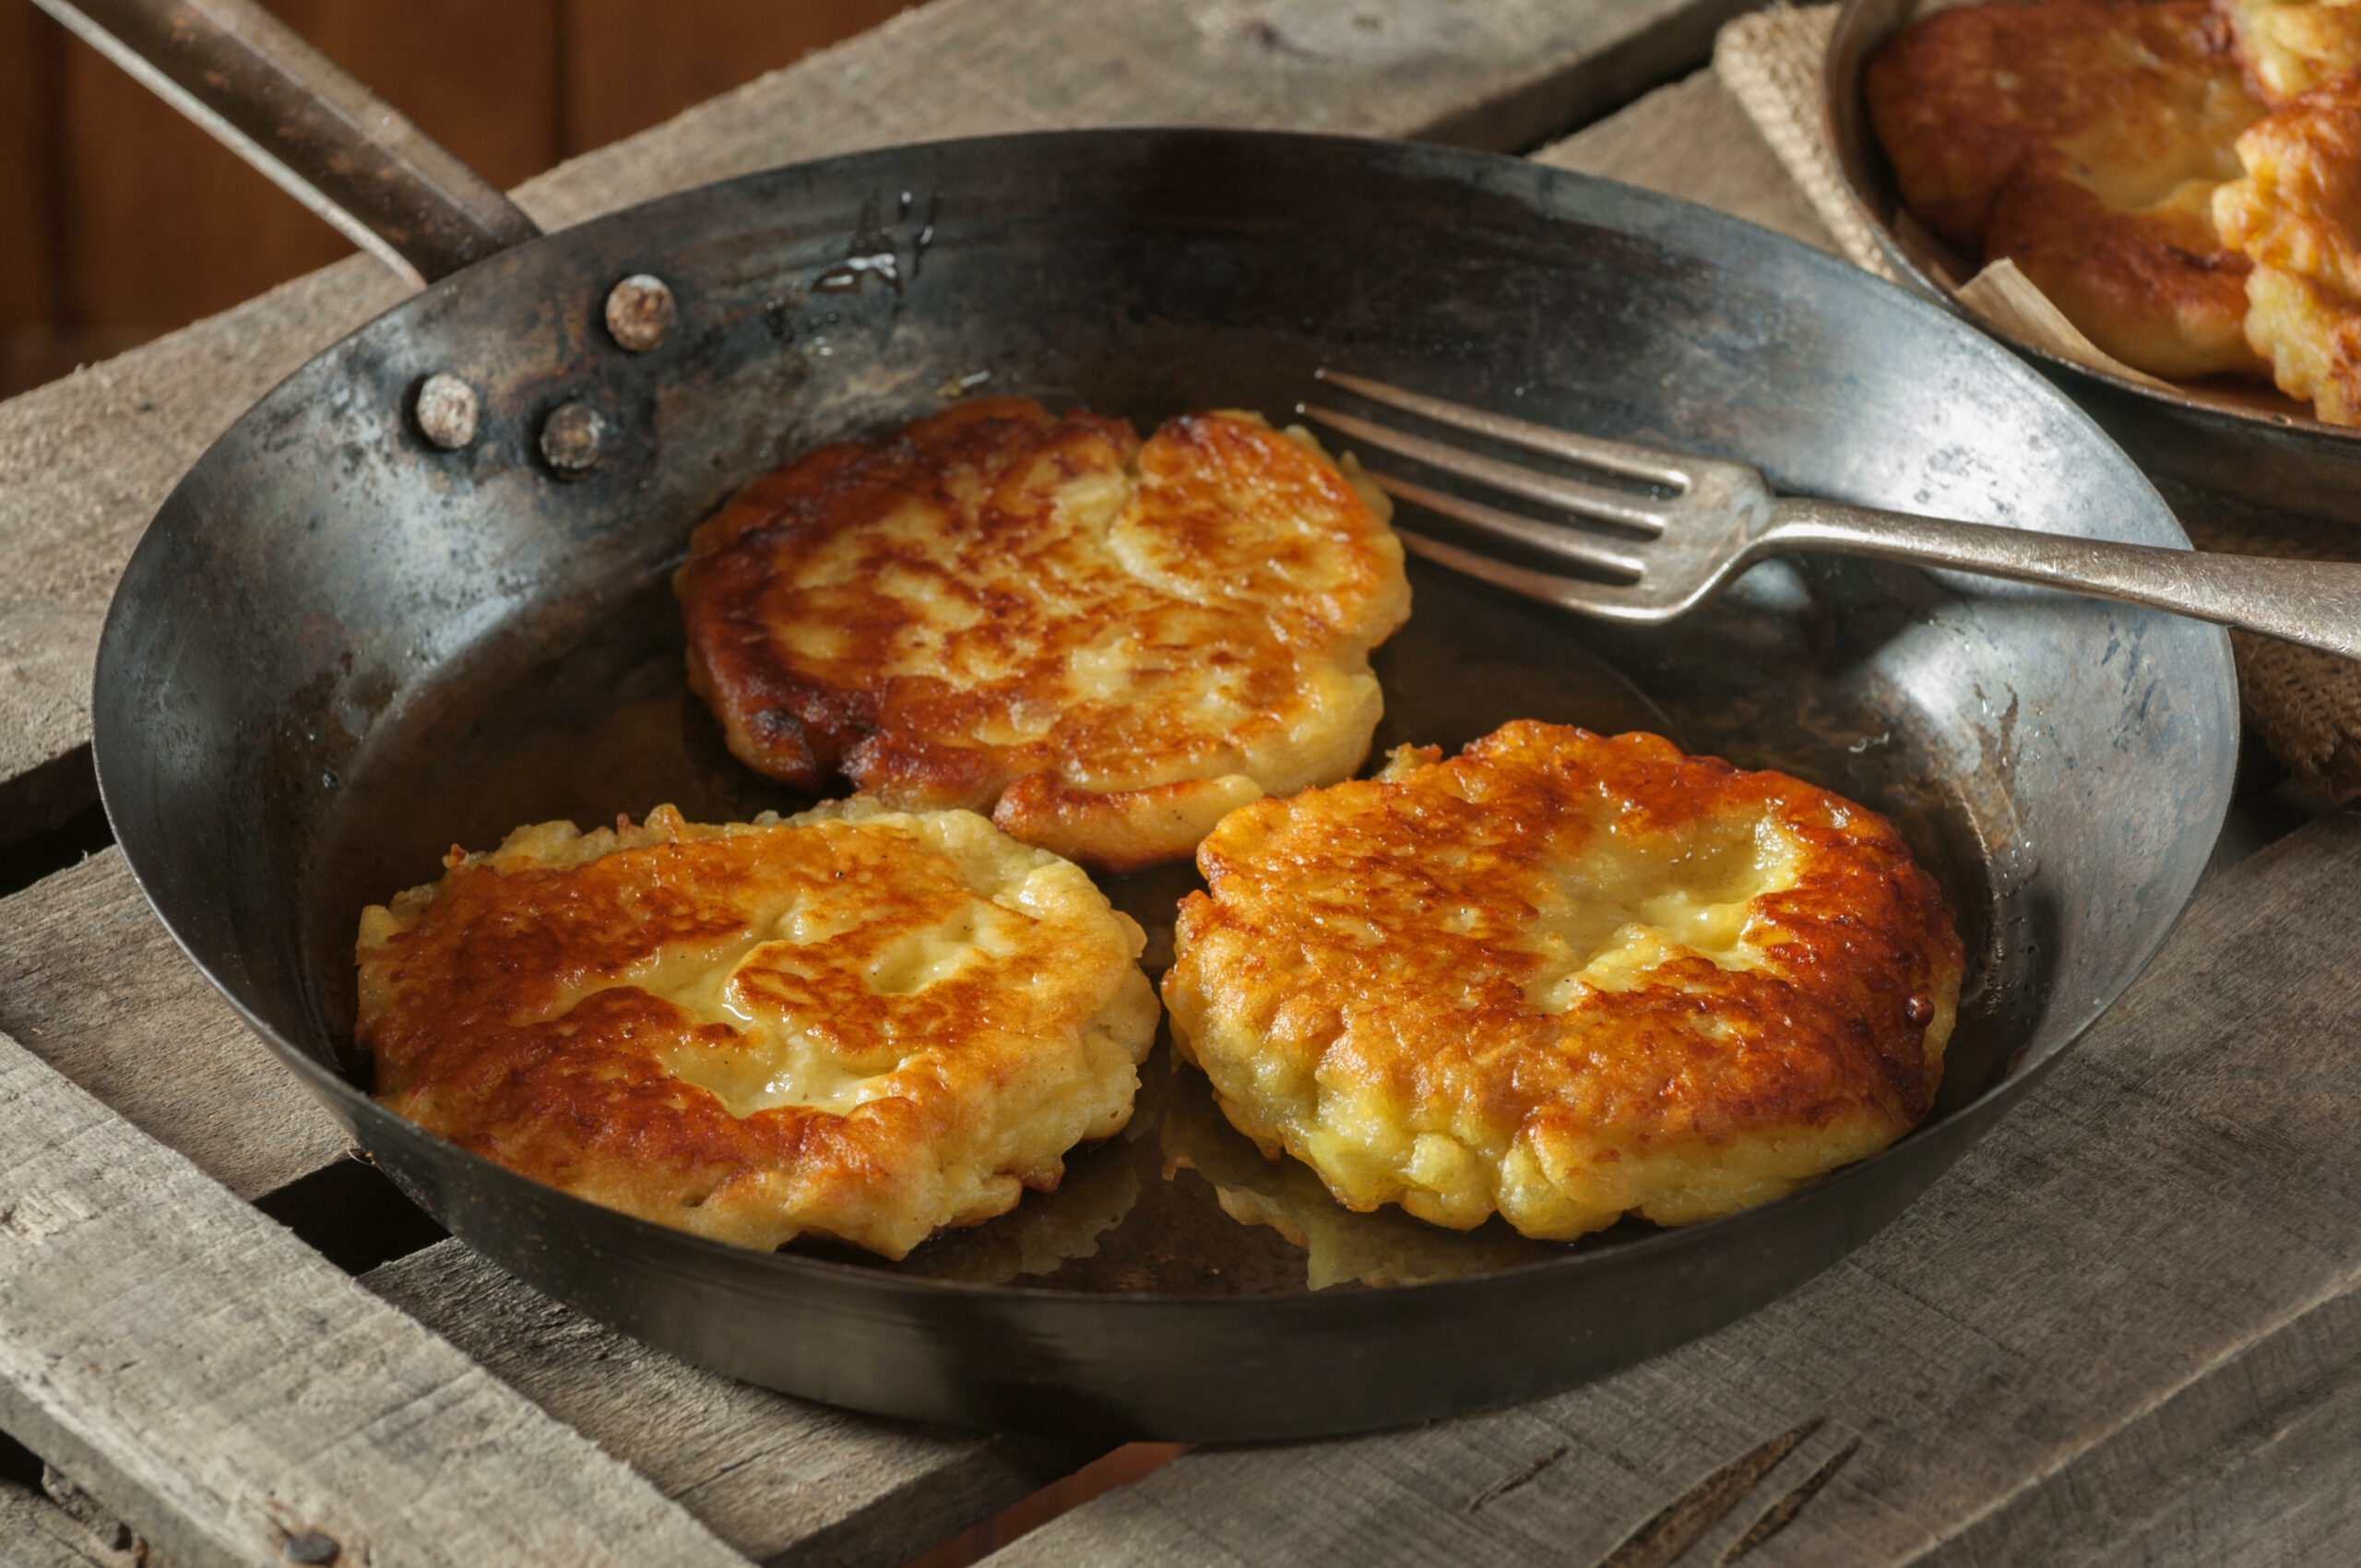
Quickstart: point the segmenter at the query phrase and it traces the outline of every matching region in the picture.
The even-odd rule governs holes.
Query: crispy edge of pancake
[[[1169,422],[1154,440],[1193,420],[1243,422],[1309,458],[1363,509],[1378,584],[1307,676],[1320,701],[1276,746],[1257,746],[1243,768],[1102,790],[1077,784],[1054,766],[1007,769],[990,747],[959,745],[937,731],[907,731],[891,721],[873,689],[837,686],[792,670],[769,639],[758,600],[770,576],[766,558],[752,548],[808,472],[824,487],[869,455],[896,445],[931,447],[942,436],[944,465],[1002,460],[985,448],[996,422],[1018,422],[1048,440],[1074,426],[1120,446],[1135,465],[1146,446],[1124,422],[1082,412],[1055,417],[1027,398],[980,399],[906,426],[880,441],[824,447],[754,481],[693,534],[689,556],[674,577],[688,625],[689,683],[721,720],[730,750],[760,773],[810,789],[840,770],[863,790],[908,809],[962,808],[986,812],[1010,835],[1099,871],[1124,872],[1186,856],[1222,814],[1266,792],[1283,793],[1347,776],[1362,763],[1382,710],[1382,695],[1366,658],[1408,617],[1408,590],[1400,545],[1388,526],[1392,503],[1348,454],[1334,458],[1300,426],[1275,432],[1257,414],[1224,410]]]
[[[1940,236],[1992,262],[2006,256],[2102,350],[2142,372],[2183,381],[2218,374],[2260,379],[2269,373],[2245,335],[2247,261],[2213,231],[2213,188],[2236,172],[2231,139],[2265,111],[2247,88],[2224,26],[2201,0],[2131,5],[2049,0],[2046,4],[1964,6],[1914,22],[1872,60],[1866,81],[1875,127],[1912,213]]]
[[[1446,761],[1406,749],[1380,778],[1257,804],[1228,818],[1199,850],[1211,890],[1185,900],[1164,994],[1178,1051],[1206,1072],[1226,1117],[1272,1156],[1284,1151],[1315,1169],[1340,1203],[1363,1212],[1391,1202],[1430,1222],[1466,1229],[1497,1210],[1527,1237],[1571,1240],[1634,1211],[1665,1224],[1688,1223],[1760,1203],[1884,1146],[1917,1123],[1930,1103],[1955,1011],[1964,955],[1940,893],[1882,816],[1781,774],[1742,772],[1644,734],[1614,738],[1520,720]],[[1793,854],[1794,876],[1741,906],[1750,967],[1734,969],[1639,926],[1620,927],[1596,954],[1548,956],[1554,927],[1535,914],[1556,852],[1579,864],[1604,821],[1624,847],[1653,836],[1664,852],[1735,824]],[[1572,997],[1555,1012],[1527,992],[1546,981],[1544,998]]]
[[[901,814],[856,797],[784,820],[700,826],[662,806],[639,826],[576,833],[568,822],[522,827],[486,855],[453,850],[445,877],[363,911],[357,948],[362,1008],[356,1033],[375,1059],[379,1100],[430,1131],[531,1177],[611,1208],[720,1241],[767,1250],[809,1231],[898,1257],[940,1229],[985,1220],[1014,1206],[1025,1187],[1054,1188],[1073,1145],[1113,1134],[1128,1121],[1160,1008],[1136,961],[1143,935],[1074,866],[1009,839],[969,813]],[[851,1062],[867,1097],[838,1109],[789,1102],[734,1115],[723,1093],[684,1074],[681,1053],[736,1055],[732,1027],[685,1008],[676,997],[687,980],[656,979],[680,961],[698,976],[752,963],[775,941],[748,927],[751,868],[714,849],[836,856],[848,847],[886,872],[846,885],[865,914],[894,900],[893,868],[924,860],[928,885],[951,873],[975,902],[1015,898],[1040,943],[991,961],[1049,963],[1048,974],[1022,976],[1018,1011],[1063,1033],[1011,1035],[1006,1018],[968,1025],[1000,1032],[950,1040],[934,1028],[883,1044],[894,1060]],[[885,920],[844,927],[860,939],[923,936]],[[939,1013],[989,977],[958,971],[934,1004]],[[619,857],[623,878],[604,891],[577,878]],[[857,1007],[804,1027],[858,1031]],[[791,977],[816,948],[798,944],[788,956]],[[858,1057],[881,1048],[856,1039],[842,1043]]]
[[[2361,5],[2346,0],[2216,0],[2215,8],[2227,19],[2252,87],[2265,103],[2276,107],[2305,91],[2361,65]]]
[[[2210,219],[2216,184],[2190,180],[2153,208],[2114,211],[2082,184],[2045,169],[2027,168],[2003,188],[1994,206],[1986,245],[1989,258],[2008,257],[2102,350],[2136,369],[2168,379],[2193,379],[2218,374],[2259,378],[2268,372],[2246,334],[2248,259],[2222,244]]]
[[[1963,250],[1983,255],[1994,202],[2027,160],[2047,151],[2069,153],[2057,171],[2070,176],[2082,167],[2111,208],[2137,211],[2165,198],[2187,179],[2234,175],[2227,140],[2265,108],[2248,94],[2225,30],[2202,0],[2051,0],[2029,6],[1998,3],[1955,6],[1921,18],[1896,34],[1869,62],[1862,80],[1873,133],[1885,153],[1906,207],[1932,233]],[[2001,99],[1993,89],[1997,81],[2019,89]]]
[[[2248,174],[2214,193],[2212,215],[2226,239],[2255,264],[2246,282],[2245,336],[2268,363],[2279,390],[2313,404],[2317,418],[2337,425],[2361,423],[2361,70],[2355,69],[2304,91],[2242,134],[2236,145]]]

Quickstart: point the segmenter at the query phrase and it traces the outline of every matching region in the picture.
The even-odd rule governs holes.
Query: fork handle
[[[1899,514],[1821,500],[1793,498],[1774,502],[1769,523],[1749,552],[1750,556],[1797,549],[1823,551],[1991,576],[2149,607],[2259,633],[2350,659],[2361,659],[2361,564],[2218,554],[2072,537]]]

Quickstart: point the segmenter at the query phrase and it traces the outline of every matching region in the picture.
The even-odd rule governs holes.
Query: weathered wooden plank
[[[661,193],[770,165],[896,141],[1079,125],[1189,123],[1302,128],[1518,145],[1608,107],[1642,85],[1704,56],[1713,27],[1753,0],[1107,0],[1081,13],[1060,0],[939,0],[655,129],[563,165],[518,188],[518,200],[545,225],[562,225]],[[304,360],[398,299],[398,288],[364,258],[353,258],[79,374],[0,406],[0,549],[12,569],[0,576],[0,837],[35,833],[87,801],[88,772],[55,766],[88,742],[88,688],[103,605],[137,532],[186,467],[242,409]],[[48,767],[39,797],[25,783]]]
[[[1972,1520],[1922,1560],[1930,1564],[2010,1564],[2039,1560],[2127,1565],[2351,1563],[2361,1555],[2361,1295],[2346,1288],[2216,1367],[2017,1498]]]
[[[151,913],[117,850],[110,849],[0,902],[0,1028],[53,1067],[241,1196],[255,1198],[339,1158],[348,1145],[340,1130],[210,988]]]
[[[1775,1500],[1857,1441],[1857,1451],[1749,1564],[2210,1561],[2204,1549],[2248,1527],[2331,1538],[2352,1513],[2290,1467],[2296,1455],[2334,1455],[2331,1484],[2357,1463],[2337,1445],[2353,1430],[2361,1301],[2361,934],[2348,916],[2361,865],[2361,815],[2317,821],[2212,883],[2146,977],[2016,1113],[1893,1226],[1829,1275],[1731,1328],[1596,1384],[1499,1415],[1339,1443],[1197,1454],[1019,1542],[998,1562],[1347,1563],[1393,1558],[1511,1564],[1546,1549],[1560,1562],[1596,1562],[1701,1478],[1804,1421],[1822,1423],[1680,1561],[1706,1563]],[[2262,1507],[2216,1474],[2241,1467],[2276,1498]],[[2259,1562],[2296,1541],[2264,1533],[2237,1554]]]
[[[0,1568],[147,1568],[132,1560],[132,1552],[109,1550],[80,1523],[46,1497],[11,1481],[0,1480]]]
[[[1708,206],[1834,253],[1837,244],[1714,71],[1708,67],[1637,101],[1625,109],[1533,154],[1536,161],[1609,178]]]
[[[929,1429],[812,1405],[697,1369],[584,1318],[498,1271],[455,1241],[372,1271],[362,1282],[459,1347],[480,1364],[630,1465],[726,1541],[753,1559],[807,1565],[897,1563],[1096,1457],[1105,1445]]]
[[[188,1564],[278,1562],[290,1538],[314,1533],[335,1540],[344,1562],[381,1563],[732,1563],[743,1561],[640,1478],[357,1284],[177,1154],[159,1145],[7,1038],[0,1035],[0,1420],[167,1554]]]

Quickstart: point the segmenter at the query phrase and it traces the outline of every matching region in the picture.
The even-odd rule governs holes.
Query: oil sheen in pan
[[[1967,990],[1935,1117],[1973,1097],[2002,1068],[1998,1042],[2015,1032],[1989,999],[2035,989],[1994,983],[2026,959],[2023,940],[1981,873],[2006,791],[1979,802],[1972,781],[1930,787],[1890,710],[1841,678],[1857,650],[1837,640],[1880,636],[1930,592],[1916,575],[1846,563],[1805,571],[1776,562],[1737,588],[1733,603],[1691,634],[1631,637],[1413,564],[1413,618],[1372,659],[1387,696],[1370,766],[1397,743],[1461,745],[1516,717],[1578,724],[1606,733],[1645,728],[1748,766],[1777,766],[1874,805],[1896,820],[1954,907],[1970,956]],[[1094,1291],[1236,1295],[1370,1289],[1509,1268],[1566,1252],[1568,1244],[1526,1241],[1496,1218],[1462,1235],[1387,1210],[1358,1216],[1333,1203],[1306,1167],[1267,1161],[1218,1115],[1203,1077],[1158,1041],[1132,1123],[1116,1138],[1073,1153],[1062,1185],[981,1225],[936,1236],[896,1265],[850,1247],[801,1240],[791,1250],[854,1265],[944,1278]],[[678,611],[661,580],[624,602],[567,655],[531,670],[491,698],[450,742],[426,734],[390,767],[399,802],[370,839],[324,847],[338,885],[383,892],[433,879],[447,845],[489,846],[518,824],[564,817],[587,826],[670,801],[694,820],[742,819],[762,810],[797,811],[810,800],[751,773],[728,754],[710,714],[685,686]],[[1169,962],[1174,906],[1202,882],[1187,862],[1101,880],[1110,897],[1147,930],[1146,967],[1156,975]],[[1571,1246],[1608,1248],[1654,1228],[1630,1220]],[[1786,682],[1762,679],[1764,660],[1820,672]]]

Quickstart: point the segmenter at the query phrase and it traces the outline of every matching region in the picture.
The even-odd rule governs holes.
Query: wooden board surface
[[[340,1158],[350,1142],[321,1108],[236,1016],[184,955],[147,905],[118,850],[110,849],[0,902],[0,1030],[241,1197],[256,1198]]]
[[[1082,12],[1060,0],[940,0],[633,138],[566,163],[518,188],[520,204],[552,228],[662,193],[775,164],[898,141],[1076,125],[1195,123],[1437,137],[1494,147],[1517,147],[1619,102],[1651,81],[1703,58],[1714,26],[1752,0],[1103,0]],[[75,376],[0,405],[0,550],[13,568],[0,577],[0,842],[42,829],[89,799],[88,768],[64,764],[88,743],[88,689],[105,600],[138,532],[182,472],[243,409],[306,359],[401,297],[396,283],[358,256]]]
[[[1889,1229],[1813,1284],[1731,1327],[1624,1373],[1509,1412],[1353,1441],[1195,1454],[1019,1541],[994,1562],[1358,1564],[1379,1560],[1465,1563],[1707,1564],[1825,1465],[1837,1467],[1788,1525],[1745,1557],[1751,1565],[2350,1562],[2361,1501],[2361,932],[2350,916],[2361,873],[2361,815],[2319,821],[2211,883],[2147,975],[2018,1111]],[[1799,1427],[1807,1435],[1714,1510],[1703,1480]],[[1687,1494],[1703,1528],[1686,1556],[1670,1550],[1679,1533],[1643,1529]]]
[[[151,1568],[130,1561],[131,1552],[106,1550],[121,1537],[111,1537],[104,1544],[94,1538],[86,1527],[44,1496],[7,1480],[0,1480],[0,1568]]]
[[[898,1563],[1097,1456],[1106,1445],[939,1430],[813,1405],[698,1369],[584,1318],[502,1273],[456,1241],[446,1241],[363,1276],[367,1287],[446,1337],[489,1371],[624,1461],[735,1548],[758,1561],[790,1561],[799,1566]]]
[[[386,1563],[730,1564],[743,1561],[643,1479],[534,1406],[3,1035],[0,1039],[0,1421],[175,1561],[188,1565],[279,1561],[289,1538],[316,1532],[337,1541],[345,1562]]]

